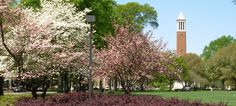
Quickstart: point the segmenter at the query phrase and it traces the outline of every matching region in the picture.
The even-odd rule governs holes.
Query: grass
[[[154,91],[150,92],[134,92],[131,94],[138,95],[158,95],[162,97],[167,98],[176,97],[182,99],[195,100],[199,100],[206,103],[218,103],[223,102],[228,104],[228,106],[236,106],[236,91],[212,91],[214,92],[208,91],[201,91],[179,92],[163,92]]]
[[[29,97],[32,95],[29,93],[24,93],[20,94],[5,94],[4,96],[0,96],[0,106],[8,106],[6,105],[10,106],[13,106],[14,102],[16,102],[19,98],[24,97]]]
[[[31,92],[25,92],[15,93],[9,92],[5,92],[4,96],[0,96],[0,106],[15,106],[13,105],[19,98],[24,97],[32,97]],[[57,93],[55,92],[47,92],[47,95],[45,96],[49,96],[54,95]]]

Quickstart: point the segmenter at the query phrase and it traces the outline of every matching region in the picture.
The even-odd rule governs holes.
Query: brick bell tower
[[[176,51],[178,56],[181,56],[186,54],[186,19],[183,14],[182,11],[177,18],[177,46]]]

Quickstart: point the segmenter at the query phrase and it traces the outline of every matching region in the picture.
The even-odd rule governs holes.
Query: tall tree
[[[205,84],[207,83],[205,70],[205,66],[202,59],[197,55],[192,53],[188,53],[188,54],[182,56],[183,59],[186,64],[186,68],[188,72],[188,76],[189,76],[188,78],[190,82],[188,83],[193,84],[194,84],[194,86],[200,85],[200,86]]]
[[[130,28],[130,30],[139,30],[141,31],[146,25],[150,25],[154,28],[157,28],[158,26],[157,17],[158,15],[154,8],[147,4],[142,5],[136,2],[130,2],[126,4],[123,4],[117,5],[115,9],[114,10],[114,21],[121,25],[125,25],[127,24],[131,25]]]
[[[106,43],[104,38],[107,34],[108,35],[114,34],[113,23],[113,9],[116,5],[116,2],[113,0],[69,0],[74,3],[79,10],[83,10],[86,8],[88,8],[92,10],[89,14],[91,15],[95,15],[96,19],[95,24],[94,22],[94,27],[93,27],[96,31],[93,36],[93,40],[95,45],[97,49],[101,49],[105,47],[106,47]]]
[[[236,87],[236,61],[236,43],[233,43],[219,50],[210,58],[208,62],[209,70],[208,70],[210,74],[211,78],[210,76],[212,82],[217,81],[221,81],[222,85],[222,89],[225,89],[225,81],[228,80],[233,80],[235,83],[235,89]]]
[[[207,60],[212,57],[215,53],[216,52],[220,49],[226,46],[231,43],[236,41],[236,39],[229,35],[225,35],[221,37],[213,41],[212,40],[208,46],[205,46],[205,47],[202,54],[201,53],[201,57],[204,59],[202,60]]]
[[[14,61],[13,65],[17,67],[19,74],[19,78],[23,79],[30,85],[33,98],[37,98],[37,89],[39,86],[43,86],[43,92],[42,96],[44,97],[49,86],[48,80],[51,76],[61,72],[67,72],[73,70],[75,71],[84,68],[80,65],[84,63],[84,48],[87,32],[89,25],[85,23],[85,16],[90,10],[86,9],[83,11],[77,11],[73,4],[63,2],[62,0],[57,0],[45,1],[41,0],[42,6],[40,10],[36,11],[32,9],[21,9],[18,11],[20,15],[21,14],[19,22],[14,26],[10,27],[9,31],[2,33],[3,44],[6,50],[9,55]]]

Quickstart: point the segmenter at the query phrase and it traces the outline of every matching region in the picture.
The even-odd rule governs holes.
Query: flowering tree
[[[31,17],[34,17],[36,21],[38,19],[38,23],[44,25],[46,22],[46,24],[50,23],[51,24],[50,29],[54,36],[52,40],[53,45],[57,45],[58,46],[56,50],[53,54],[54,54],[52,62],[54,69],[58,70],[62,79],[63,77],[65,81],[69,79],[65,78],[68,76],[68,71],[66,73],[65,70],[77,70],[75,68],[75,67],[80,68],[81,65],[75,64],[70,64],[73,63],[83,63],[85,58],[81,58],[83,55],[85,41],[85,37],[87,34],[87,29],[89,25],[85,24],[85,16],[90,10],[85,9],[85,10],[81,12],[77,11],[75,7],[71,4],[67,3],[63,3],[59,0],[60,1],[52,1],[52,3],[47,1],[40,1],[42,2],[42,6],[41,11],[31,15]],[[58,4],[62,6],[58,8]],[[68,92],[69,90],[68,89],[64,92]],[[58,61],[58,60],[62,60],[63,61]],[[68,4],[66,5],[63,4]],[[44,16],[49,16],[47,17]]]
[[[95,74],[98,76],[116,76],[120,80],[121,84],[122,87],[125,92],[125,94],[129,94],[132,86],[135,83],[142,77],[146,77],[151,78],[152,73],[159,72],[160,68],[160,54],[164,47],[162,41],[158,41],[154,42],[151,41],[149,36],[141,33],[139,32],[132,31],[131,33],[129,30],[129,26],[124,27],[116,26],[115,25],[116,31],[116,37],[111,37],[107,38],[108,46],[108,48],[96,54],[97,56],[98,61],[99,65],[97,70]]]
[[[75,70],[83,67],[79,64],[83,64],[84,49],[83,48],[85,37],[87,34],[88,25],[85,22],[85,16],[90,10],[85,9],[84,11],[76,11],[76,8],[71,4],[63,2],[63,0],[58,0],[46,1],[42,0],[41,9],[36,11],[32,9],[22,9],[18,12],[22,15],[21,16],[19,23],[14,26],[10,27],[10,31],[2,34],[3,44],[6,50],[14,60],[14,64],[17,68],[18,72],[18,77],[25,80],[31,85],[33,97],[37,97],[36,93],[39,86],[43,86],[43,95],[44,97],[49,85],[48,78],[53,75],[58,74],[58,71],[71,70]],[[35,81],[38,83],[31,83]]]
[[[172,90],[173,84],[175,80],[181,80],[181,76],[183,72],[185,67],[184,68],[184,64],[181,58],[177,56],[175,52],[173,51],[166,51],[162,53],[162,61],[161,63],[163,67],[162,71],[160,73],[165,76],[165,77],[168,81],[169,87],[170,92]]]
[[[12,0],[1,0],[0,3],[0,29],[1,37],[3,38],[4,34],[3,27],[3,22],[7,23],[6,27],[7,26],[8,26],[16,22],[15,19],[16,18],[14,14],[15,11],[12,11],[8,9],[9,5],[9,4],[15,2]],[[0,95],[3,95],[3,91],[2,87],[3,89],[4,80],[4,76],[8,75],[6,74],[6,70],[4,70],[1,66],[0,75]],[[1,47],[0,51],[1,49],[1,61],[2,59],[3,54],[4,56],[3,50]],[[8,47],[4,44],[6,43],[2,43],[5,48],[6,46],[6,48]],[[9,15],[12,15],[10,18]],[[4,41],[4,39],[3,39],[0,40]],[[7,20],[4,20],[5,19]]]

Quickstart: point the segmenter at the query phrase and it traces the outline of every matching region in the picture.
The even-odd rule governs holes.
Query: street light
[[[95,16],[93,15],[87,15],[86,17],[86,21],[90,24],[90,28],[89,41],[89,68],[88,66],[89,72],[89,98],[91,98],[93,89],[92,86],[92,23],[95,22]]]

